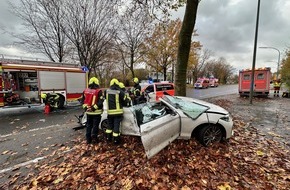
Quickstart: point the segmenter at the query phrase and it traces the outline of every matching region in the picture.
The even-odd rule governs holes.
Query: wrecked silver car
[[[232,127],[233,129],[233,122],[229,112],[219,106],[196,99],[186,97],[172,96],[166,95],[162,98],[160,98],[160,102],[148,102],[146,103],[124,108],[124,118],[121,124],[121,135],[131,135],[140,136],[148,158],[150,158],[156,154],[165,147],[177,138],[184,139],[196,138],[200,143],[206,146],[216,142],[230,138],[233,134]],[[104,131],[108,126],[106,109],[102,116],[101,127]]]

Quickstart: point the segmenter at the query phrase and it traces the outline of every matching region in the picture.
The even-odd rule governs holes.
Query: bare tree
[[[209,62],[212,55],[213,54],[212,51],[208,50],[209,49],[204,49],[198,58],[198,61],[196,67],[194,68],[192,72],[193,72],[193,77],[194,75],[195,81],[198,77],[202,77],[206,75],[205,71],[204,67],[205,68],[208,62]]]
[[[66,56],[67,57],[71,47],[69,41],[65,35],[62,30],[63,18],[63,14],[61,10],[62,5],[62,1],[50,0],[52,1],[42,0],[19,0],[19,5],[11,4],[14,13],[23,20],[23,24],[27,32],[19,35],[11,33],[21,41],[17,42],[14,42],[23,45],[27,48],[36,53],[42,53],[48,57],[51,61],[56,62],[63,62]]]
[[[142,55],[140,52],[141,48],[146,36],[150,30],[151,26],[151,21],[152,21],[144,11],[144,10],[139,8],[135,9],[131,9],[128,6],[126,12],[119,17],[119,21],[120,23],[116,39],[116,44],[117,44],[116,48],[120,55],[122,63],[131,71],[133,77],[135,77],[134,68],[135,63],[139,62]]]
[[[65,17],[64,15],[65,23],[64,30],[66,35],[74,45],[77,51],[81,66],[86,66],[89,70],[89,75],[92,71],[97,75],[96,68],[102,66],[108,61],[106,56],[108,53],[112,45],[112,40],[115,35],[116,29],[116,20],[117,8],[114,3],[114,0],[110,1],[104,0],[100,0],[96,1],[92,0],[85,1],[73,0],[67,0],[64,7]]]

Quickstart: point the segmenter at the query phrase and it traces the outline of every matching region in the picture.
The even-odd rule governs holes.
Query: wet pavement
[[[270,139],[279,141],[289,149],[290,149],[290,98],[274,97],[270,94],[269,98],[258,98],[254,97],[251,105],[248,97],[241,97],[237,94],[220,97],[214,98],[207,100],[214,103],[220,104],[228,110],[236,120],[241,120],[245,123],[246,127],[253,127],[257,129],[260,133],[266,136]]]

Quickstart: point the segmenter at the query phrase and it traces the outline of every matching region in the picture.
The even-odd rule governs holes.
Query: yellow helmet
[[[137,77],[136,76],[133,80],[134,83],[139,83],[139,81]]]
[[[99,81],[96,77],[92,77],[89,81],[89,85],[93,84],[94,83],[97,85],[99,85]]]
[[[125,88],[125,85],[121,82],[119,82],[119,87],[121,88]]]
[[[110,86],[115,85],[113,84],[119,85],[119,81],[117,79],[113,78],[110,82]]]
[[[41,96],[42,99],[46,99],[47,95],[44,93],[42,93]]]

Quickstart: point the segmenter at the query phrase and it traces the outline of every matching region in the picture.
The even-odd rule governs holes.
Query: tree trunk
[[[167,67],[163,67],[163,80],[166,81],[167,81],[167,73],[166,70],[167,72]]]
[[[179,41],[177,59],[176,69],[175,82],[175,95],[182,96],[186,96],[186,78],[188,61],[191,43],[191,40],[195,24],[197,11],[199,0],[187,0],[186,8],[181,30],[179,36]]]

